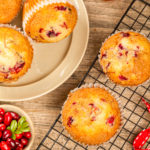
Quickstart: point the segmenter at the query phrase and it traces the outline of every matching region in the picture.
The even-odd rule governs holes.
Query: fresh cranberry
[[[102,55],[101,59],[106,58],[107,55],[106,54],[102,54]]]
[[[32,138],[31,137],[31,132],[26,132],[22,135],[28,139]]]
[[[68,29],[68,27],[65,21],[62,25],[59,25],[63,28],[64,28]]]
[[[23,148],[19,147],[17,147],[16,150],[23,150]]]
[[[58,32],[54,35],[57,36],[61,34],[61,32]]]
[[[129,80],[124,76],[120,75],[119,78],[121,80]]]
[[[129,37],[131,35],[129,33],[121,32],[122,36],[125,37]]]
[[[48,38],[57,36],[62,33],[59,32],[57,33],[53,30],[50,31],[48,31],[47,34],[47,36],[50,37]]]
[[[89,106],[93,107],[96,106],[92,103],[90,103]]]
[[[20,118],[20,117],[17,113],[13,112],[10,112],[13,120],[17,120],[17,122]]]
[[[73,102],[72,105],[75,105],[76,103],[77,102]]]
[[[21,142],[18,146],[19,148],[23,148],[24,146]]]
[[[5,110],[2,108],[0,108],[0,115],[4,115],[5,114]]]
[[[124,49],[123,45],[120,43],[118,47],[122,50]]]
[[[41,33],[45,30],[42,28],[40,28],[39,31]]]
[[[110,124],[108,125],[113,126],[115,118],[113,117],[115,116],[112,116],[108,118],[106,122],[106,124]]]
[[[8,113],[5,113],[4,118],[4,124],[7,126],[9,126],[12,120],[12,116],[10,112],[6,112]]]
[[[10,146],[13,150],[16,146],[15,142],[12,138],[8,138],[6,142],[8,146]]]
[[[2,123],[4,119],[4,116],[2,115],[0,115],[0,123]]]
[[[2,132],[0,130],[0,139],[2,136]]]
[[[134,53],[135,58],[136,57],[138,56],[137,51],[134,52]]]
[[[3,133],[2,138],[4,141],[8,139],[6,138],[11,138],[12,134],[10,130],[5,130]]]
[[[4,131],[6,129],[6,125],[2,123],[0,125],[0,131]]]
[[[20,72],[23,67],[24,67],[25,63],[26,62],[24,62],[20,64],[15,67],[16,73]]]
[[[64,26],[67,30],[68,28],[68,27],[66,23],[64,21]]]
[[[21,144],[25,146],[28,144],[28,139],[24,138],[21,139]]]
[[[108,69],[111,63],[109,62],[106,67],[106,69]]]
[[[55,36],[55,31],[53,30],[49,31],[48,30],[47,35],[48,37]]]
[[[16,146],[19,146],[17,145],[21,144],[19,140],[17,138],[15,141]]]
[[[16,139],[18,139],[18,140],[22,138],[23,136],[23,134],[16,134]]]
[[[9,68],[9,71],[12,73],[19,73],[24,66],[25,64],[25,62],[21,62],[23,63],[17,63],[14,68]]]
[[[67,124],[70,128],[71,127],[73,120],[73,119],[74,118],[70,117],[69,116]]]
[[[54,8],[58,9],[56,10],[64,11],[68,8],[63,6],[58,6]]]
[[[125,53],[126,57],[128,55],[128,51],[126,51]]]
[[[119,52],[119,56],[122,56],[124,54],[120,53]]]
[[[23,143],[22,145],[20,141],[16,139],[15,141],[16,147],[23,148],[24,147]]]
[[[3,141],[0,143],[1,147],[0,146],[1,150],[11,150],[11,149],[5,141]]]

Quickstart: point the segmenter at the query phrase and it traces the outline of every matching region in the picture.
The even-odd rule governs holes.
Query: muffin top
[[[0,3],[0,23],[8,23],[12,21],[18,13],[20,9],[22,1],[23,0],[1,0]]]
[[[95,145],[100,144],[109,140],[117,131],[121,124],[121,119],[120,110],[118,104],[118,103],[113,96],[111,96],[109,92],[104,89],[100,88],[96,88],[92,87],[94,88],[85,88],[79,89],[76,91],[72,93],[70,93],[68,99],[64,105],[62,112],[62,116],[63,124],[70,135],[76,140],[82,143],[90,145]]]
[[[28,68],[30,67],[32,60],[33,51],[32,47],[29,42],[27,38],[23,36],[20,32],[8,27],[0,27],[0,82],[15,80],[20,76],[25,73]]]
[[[150,75],[150,42],[142,35],[138,33],[130,31],[126,32],[120,32],[116,34],[113,35],[105,41],[101,49],[100,59],[100,63],[102,67],[104,72],[107,74],[110,79],[116,83],[123,85],[131,86],[138,85],[149,79]]]
[[[76,24],[77,20],[77,11],[75,7],[67,2],[68,3],[58,3],[50,4],[46,6],[44,6],[38,10],[30,17],[29,18],[26,25],[25,26],[25,30],[28,35],[33,39],[39,42],[56,42],[61,40],[69,35],[73,30]],[[27,12],[27,6],[28,2],[26,2],[24,8],[24,15],[26,10]]]

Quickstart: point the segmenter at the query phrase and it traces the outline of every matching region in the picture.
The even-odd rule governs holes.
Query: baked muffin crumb
[[[93,87],[91,88],[82,88],[75,91],[69,94],[68,98],[63,107],[62,112],[62,121],[63,125],[70,135],[77,141],[84,144],[89,145],[96,145],[101,144],[107,141],[116,134],[117,130],[120,128],[121,122],[121,116],[120,109],[118,103],[115,99],[109,92],[102,88],[97,87]]]
[[[0,3],[0,23],[9,23],[16,17],[19,12],[21,8],[22,0],[1,0]]]
[[[6,82],[15,81],[21,76],[27,72],[28,68],[30,68],[32,61],[33,54],[33,50],[31,45],[27,38],[21,33],[18,31],[10,27],[0,27],[0,44],[1,42],[0,49],[0,82]]]
[[[48,4],[43,6],[36,10],[36,12],[32,13],[33,14],[29,16],[26,24],[25,22],[26,16],[28,15],[34,6],[35,6],[41,2],[39,1],[33,4],[34,3],[30,0],[29,0],[25,3],[23,13],[24,29],[27,34],[28,35],[33,39],[38,42],[48,43],[57,42],[65,38],[71,34],[77,22],[78,15],[77,12],[76,8],[71,4],[66,1],[66,2]],[[32,5],[32,7],[27,7],[30,5]]]
[[[138,33],[131,31],[127,31],[125,32],[120,32],[116,34],[113,35],[106,40],[101,48],[100,53],[100,60],[99,60],[104,72],[105,72],[112,81],[118,84],[126,86],[135,86],[141,84],[150,78],[150,60],[149,62],[150,57],[150,43],[148,39],[142,35]]]

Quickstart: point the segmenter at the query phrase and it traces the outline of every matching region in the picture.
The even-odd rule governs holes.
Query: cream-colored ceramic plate
[[[71,75],[76,69],[80,63],[85,53],[88,41],[89,33],[89,24],[87,12],[83,2],[83,0],[78,0],[79,8],[79,15],[78,22],[72,35],[62,41],[58,42],[59,43],[45,44],[38,44],[34,43],[34,55],[33,62],[31,68],[26,75],[25,75],[16,82],[7,84],[1,84],[0,87],[0,100],[3,101],[12,101],[27,100],[39,97],[53,90],[59,86],[68,79]],[[21,26],[21,13],[15,20],[12,24],[14,25]]]
[[[26,146],[25,150],[30,150],[30,149],[33,144],[35,136],[33,123],[27,113],[22,110],[21,108],[11,105],[0,105],[0,107],[4,109],[6,112],[9,111],[13,111],[17,113],[21,116],[27,117],[26,118],[27,122],[28,121],[31,131],[32,136],[27,147]]]

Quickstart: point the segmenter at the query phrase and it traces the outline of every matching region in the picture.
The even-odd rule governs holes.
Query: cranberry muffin
[[[62,110],[62,121],[63,125],[70,135],[77,141],[84,144],[89,145],[98,145],[110,140],[110,138],[114,136],[121,125],[121,116],[120,109],[118,103],[115,99],[109,92],[102,88],[98,87],[93,87],[89,88],[81,88],[69,94],[67,101],[66,101]]]
[[[113,35],[106,40],[101,48],[100,53],[100,63],[103,69],[103,70],[112,81],[118,84],[125,86],[136,86],[143,83],[144,82],[149,79],[150,75],[150,41],[142,35],[138,33],[131,31],[128,31],[124,32],[120,32],[116,34]]]
[[[20,10],[22,2],[22,0],[1,0],[0,3],[0,23],[10,23],[16,16]]]
[[[24,3],[23,17],[23,22],[24,30],[27,34],[29,36],[33,39],[38,42],[49,43],[57,42],[63,39],[71,34],[77,22],[77,16],[78,18],[76,7],[71,4],[68,2],[54,2],[53,4],[53,1],[45,2],[41,0],[29,0]]]
[[[12,28],[8,27],[0,27],[0,67],[0,82],[6,82],[15,81],[21,76],[27,72],[28,68],[30,68],[32,62],[33,50],[31,45],[27,38],[21,33],[18,31]]]

